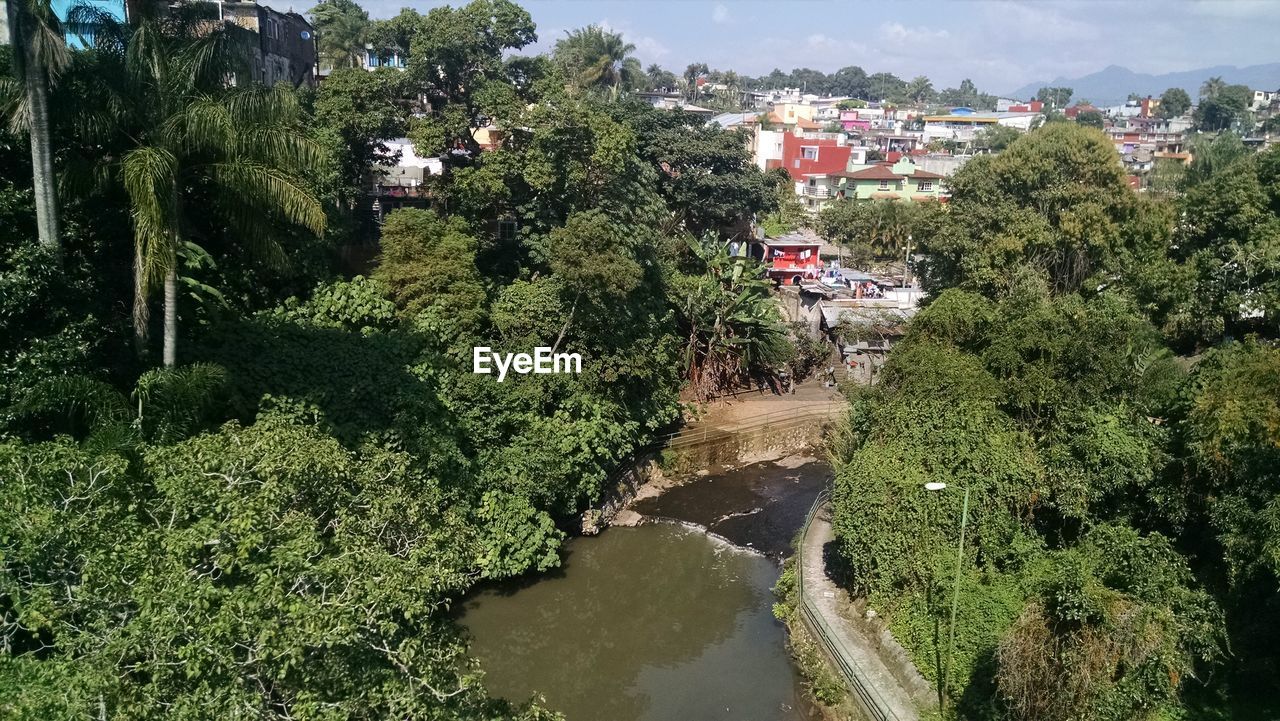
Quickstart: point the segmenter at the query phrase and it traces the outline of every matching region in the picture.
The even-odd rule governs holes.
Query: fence
[[[798,592],[798,609],[805,624],[829,657],[834,663],[840,675],[862,709],[873,721],[904,721],[884,699],[855,658],[828,624],[820,611],[811,599],[811,594],[804,577],[805,556],[808,536],[813,519],[830,497],[829,491],[824,490],[816,498],[806,517],[799,543],[798,557],[795,564]]]

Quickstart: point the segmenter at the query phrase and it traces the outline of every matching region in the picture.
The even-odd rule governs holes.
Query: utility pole
[[[904,261],[903,282],[902,284],[904,288],[908,287],[909,267],[911,252],[912,236],[910,233],[907,239],[905,259]]]

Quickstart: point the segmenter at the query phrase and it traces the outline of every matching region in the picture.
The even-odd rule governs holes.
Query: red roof
[[[831,174],[835,177],[857,180],[895,180],[911,178],[925,180],[943,180],[944,176],[917,168],[912,175],[895,173],[888,167],[879,165],[853,172],[840,172]]]

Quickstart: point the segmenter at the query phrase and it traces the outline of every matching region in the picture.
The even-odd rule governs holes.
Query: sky
[[[656,62],[678,74],[690,62],[706,62],[710,67],[755,76],[804,66],[828,72],[855,64],[870,72],[889,71],[905,78],[926,74],[937,88],[953,87],[967,76],[986,92],[1006,92],[1032,81],[1084,75],[1114,64],[1142,73],[1164,73],[1217,65],[1245,66],[1280,61],[1280,0],[1190,0],[1168,2],[1035,0],[1001,2],[970,0],[962,2],[871,0],[860,2],[820,0],[608,0],[516,0],[529,11],[538,27],[539,43],[523,52],[547,51],[568,30],[596,22],[624,35],[644,65]],[[466,2],[359,0],[373,17],[390,17],[406,6],[422,11],[437,5]]]

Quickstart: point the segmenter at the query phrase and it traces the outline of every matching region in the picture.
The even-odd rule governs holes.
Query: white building
[[[985,127],[996,125],[1012,128],[1021,132],[1028,132],[1037,119],[1044,116],[1039,112],[1005,112],[981,113],[957,109],[950,114],[942,115],[925,116],[923,140],[926,144],[935,140],[947,140],[961,142],[970,142]]]

